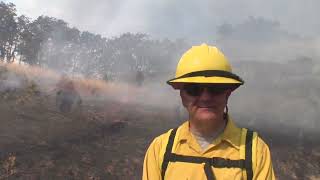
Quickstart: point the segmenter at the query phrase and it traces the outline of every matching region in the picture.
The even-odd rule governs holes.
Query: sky
[[[200,0],[196,1],[188,0],[163,0],[159,1],[141,0],[91,0],[89,1],[81,0],[5,0],[5,2],[11,2],[17,5],[18,14],[24,14],[31,18],[35,18],[41,15],[46,15],[62,19],[79,29],[101,34],[106,37],[112,37],[127,32],[139,32],[146,33],[154,37],[167,38],[178,38],[202,40],[210,37],[215,36],[217,27],[224,23],[229,23],[235,25],[240,24],[250,17],[259,17],[278,22],[283,30],[292,33],[299,34],[300,36],[315,37],[320,33],[320,23],[317,18],[320,17],[320,1],[316,0],[271,0],[267,1],[257,0]]]

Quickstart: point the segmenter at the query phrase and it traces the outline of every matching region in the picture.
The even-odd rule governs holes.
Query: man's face
[[[224,110],[227,104],[228,98],[233,90],[224,87],[211,85],[207,84],[185,84],[180,91],[180,95],[184,106],[187,110],[189,112],[190,120],[196,123],[205,124],[217,124],[217,121],[221,120],[223,116]]]

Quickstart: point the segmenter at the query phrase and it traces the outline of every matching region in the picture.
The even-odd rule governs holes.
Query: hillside
[[[64,112],[57,103],[57,86],[60,76],[47,70],[30,67],[22,67],[14,65],[6,65],[0,64],[0,116],[0,179],[114,179],[141,179],[143,157],[147,147],[153,138],[168,129],[176,126],[180,123],[178,115],[174,106],[143,102],[157,97],[147,94],[148,90],[141,87],[130,86],[118,83],[106,83],[102,81],[77,78],[70,78],[81,98],[81,103],[73,103],[69,110]],[[304,131],[296,127],[286,129],[286,124],[275,129],[275,124],[269,124],[267,119],[261,119],[263,123],[251,124],[252,129],[258,129],[261,135],[270,145],[274,166],[278,179],[320,179],[320,146],[319,133]],[[240,120],[251,117],[242,115],[237,120],[241,125],[250,120]]]

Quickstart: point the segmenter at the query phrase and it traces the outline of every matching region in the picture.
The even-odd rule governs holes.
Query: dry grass
[[[25,77],[26,85],[18,91],[0,92],[0,150],[0,179],[127,179],[130,175],[131,179],[141,179],[142,164],[145,151],[153,137],[179,124],[176,120],[176,112],[169,107],[159,108],[137,103],[135,95],[146,96],[145,89],[118,83],[106,83],[102,81],[79,78],[72,78],[76,88],[83,97],[83,103],[81,107],[74,109],[68,113],[60,113],[55,104],[55,94],[42,89],[53,89],[60,76],[54,72],[38,68],[13,65],[6,65],[9,71]],[[287,136],[278,132],[267,129],[261,134],[269,134],[265,138],[271,147],[275,170],[279,179],[319,179],[320,169],[320,146],[319,141],[311,141],[306,144],[297,144],[294,136]],[[36,86],[47,85],[47,88],[40,88],[41,94],[34,93],[31,85],[33,81],[37,82]],[[116,126],[120,122],[124,122],[123,126]],[[292,135],[294,132],[287,132]],[[38,80],[42,78],[47,80]]]

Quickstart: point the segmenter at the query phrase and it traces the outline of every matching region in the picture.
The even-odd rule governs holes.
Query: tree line
[[[119,74],[126,72],[136,72],[138,71],[148,73],[165,71],[172,61],[176,62],[180,55],[188,46],[184,40],[180,39],[174,41],[166,39],[157,40],[153,39],[148,35],[143,33],[125,33],[117,37],[107,38],[101,36],[87,31],[81,31],[74,27],[70,27],[68,23],[60,19],[46,16],[40,16],[34,20],[24,15],[17,16],[16,6],[12,3],[0,2],[0,61],[8,63],[17,62],[32,65],[36,65],[57,70],[63,73],[80,74],[89,77],[102,78],[106,76],[120,76]]]

